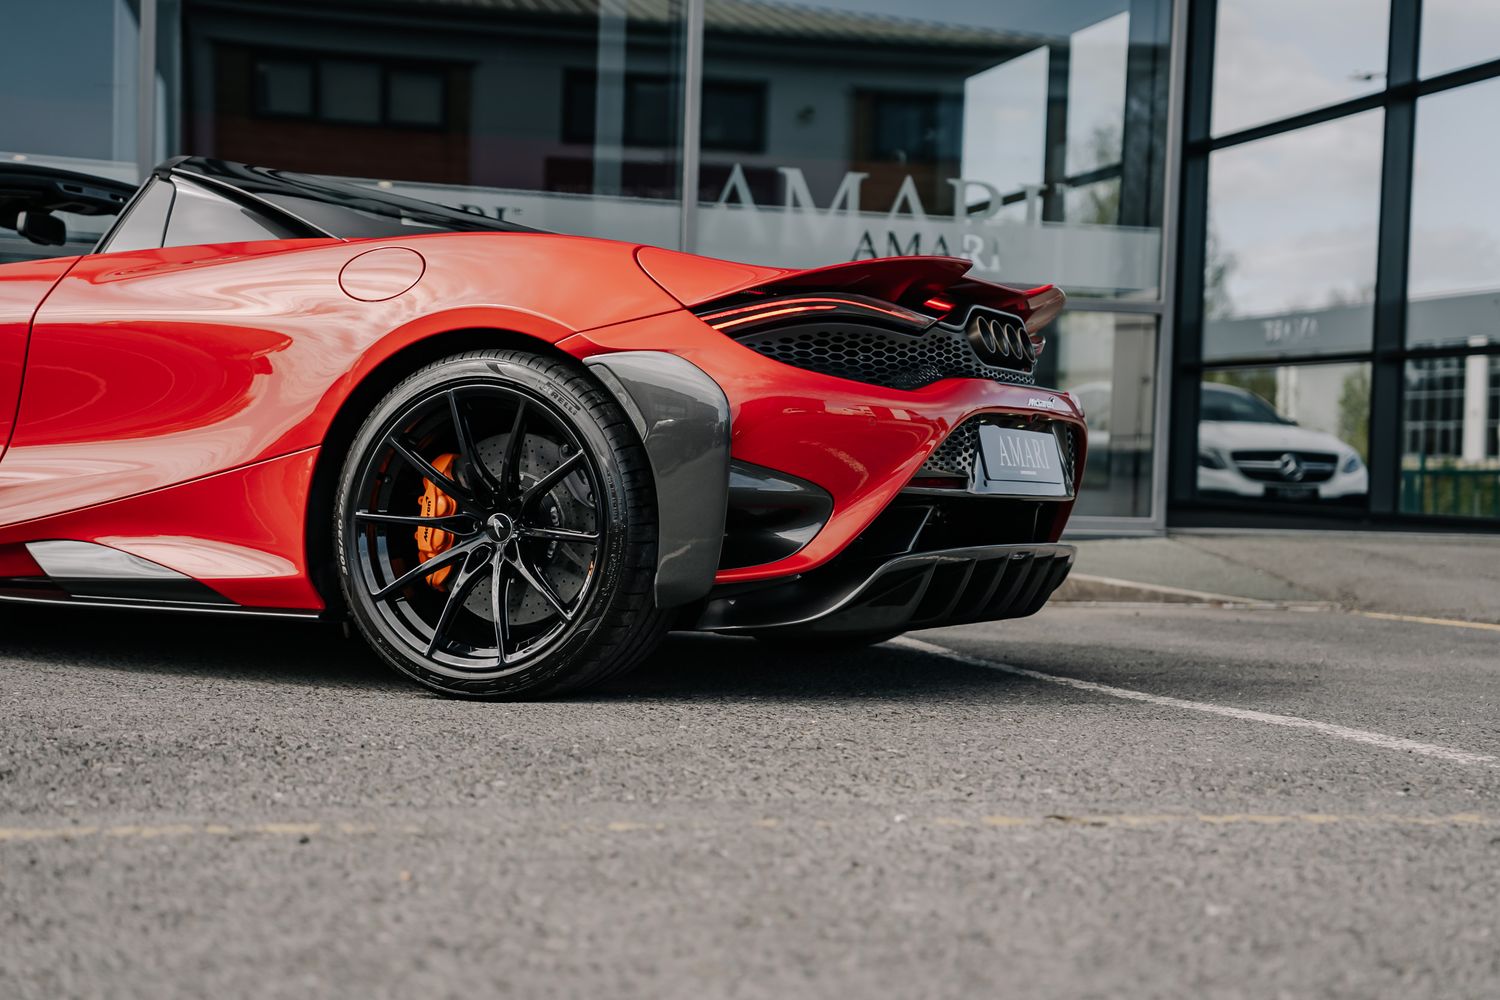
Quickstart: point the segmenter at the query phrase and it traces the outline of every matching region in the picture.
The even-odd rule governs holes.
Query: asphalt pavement
[[[858,653],[793,655],[743,640],[675,636],[646,668],[599,693],[542,704],[455,703],[402,683],[333,627],[43,610],[0,610],[0,997],[889,997],[1496,998],[1500,979],[1500,630],[1329,611],[1118,606],[1052,607],[1025,621],[928,632]]]

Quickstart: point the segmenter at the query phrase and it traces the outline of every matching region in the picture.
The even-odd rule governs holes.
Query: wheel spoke
[[[517,548],[515,555],[507,557],[527,584],[540,593],[565,621],[572,621],[573,612],[566,608],[557,594],[545,577],[531,568]]]
[[[428,575],[466,556],[478,543],[471,542],[453,548],[430,559],[403,573],[393,581],[371,595],[374,601],[385,601],[418,578]]]
[[[429,527],[457,534],[471,534],[477,530],[475,519],[469,514],[460,514],[432,517],[413,515],[388,514],[370,511],[359,511],[354,514],[355,519],[371,523],[401,525],[416,527]]]
[[[427,648],[426,655],[432,657],[441,647],[448,628],[458,609],[462,607],[467,596],[482,574],[484,566],[470,567],[466,563],[453,583]]]
[[[501,494],[505,495],[512,491],[519,492],[521,447],[524,440],[524,429],[527,413],[527,404],[525,398],[518,398],[513,422],[505,446],[499,478]]]
[[[455,480],[439,471],[409,445],[393,435],[388,439],[391,447],[426,478],[456,501],[472,501],[472,495]]]
[[[471,427],[462,412],[456,390],[448,390],[447,396],[452,419],[459,444],[459,449],[468,469],[472,470],[480,485],[487,493],[498,493],[498,485],[484,461],[474,440]]]
[[[529,505],[532,501],[546,494],[573,470],[577,466],[582,463],[584,457],[582,451],[577,451],[565,459],[555,468],[544,476],[527,491],[522,498],[521,505],[522,509]]]
[[[411,657],[428,659],[431,671],[446,677],[499,678],[566,641],[574,625],[582,622],[600,585],[596,564],[610,530],[601,517],[600,472],[571,415],[545,397],[505,382],[466,377],[409,397],[404,414],[361,454],[361,493],[345,515],[359,604],[389,626]]]
[[[597,543],[599,536],[597,532],[589,532],[545,526],[539,527],[522,527],[519,532],[525,537],[536,539],[576,542]]]
[[[491,583],[491,608],[494,624],[498,658],[501,665],[506,662],[510,645],[508,613],[508,595],[509,575],[506,571],[507,562],[498,552],[492,562]]]

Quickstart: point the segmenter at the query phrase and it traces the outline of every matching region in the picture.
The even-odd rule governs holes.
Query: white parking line
[[[1461,628],[1492,631],[1500,631],[1500,624],[1424,616],[1399,614],[1370,611],[1358,611],[1357,614],[1374,619]]]
[[[1390,750],[1423,755],[1457,763],[1489,767],[1500,767],[1500,758],[1491,755],[1476,753],[1294,716],[1274,714],[1164,696],[1021,668],[1000,662],[972,656],[941,646],[908,637],[893,639],[890,644],[946,658],[954,661],[1040,681],[1113,697],[1242,720],[1316,732],[1322,735]]]

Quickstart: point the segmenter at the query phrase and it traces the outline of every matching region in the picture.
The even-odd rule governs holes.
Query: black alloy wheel
[[[580,366],[517,351],[488,351],[456,356],[423,368],[396,387],[365,422],[346,461],[335,528],[345,597],[356,623],[374,648],[401,673],[445,693],[482,697],[537,695],[574,689],[613,675],[642,659],[665,630],[665,619],[649,598],[656,552],[654,495],[643,449],[623,414]]]

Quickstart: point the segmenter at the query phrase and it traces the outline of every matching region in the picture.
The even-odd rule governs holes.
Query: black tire
[[[880,644],[904,634],[904,629],[879,632],[819,635],[815,634],[789,634],[772,632],[755,634],[754,638],[768,645],[792,652],[836,652],[844,650],[854,650]]]
[[[401,674],[443,694],[473,698],[532,698],[578,690],[624,672],[648,656],[668,629],[669,616],[654,607],[652,595],[656,557],[656,510],[652,477],[643,447],[624,414],[581,365],[515,350],[485,350],[455,355],[422,367],[393,388],[356,434],[340,478],[333,528],[341,587],[354,622],[374,650]]]

